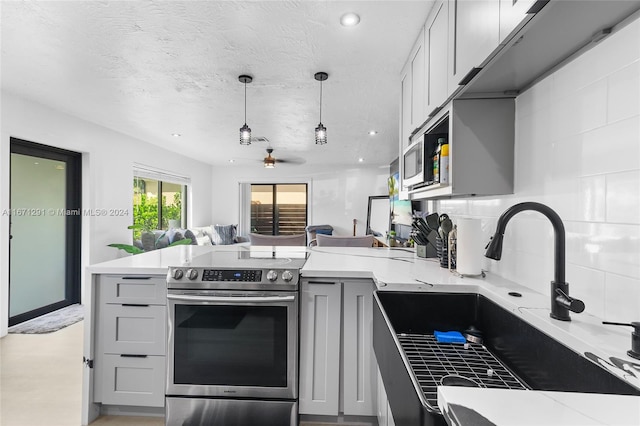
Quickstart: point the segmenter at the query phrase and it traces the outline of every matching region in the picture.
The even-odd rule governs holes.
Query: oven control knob
[[[183,270],[179,269],[177,269],[173,271],[173,278],[177,280],[179,280],[183,278],[184,274]]]
[[[291,271],[287,270],[285,270],[282,275],[283,280],[286,282],[290,282],[293,278],[293,274]]]
[[[271,271],[268,271],[266,276],[267,280],[272,281],[272,282],[277,280],[278,276],[277,272],[273,270],[269,270]]]
[[[197,279],[198,275],[198,271],[195,269],[188,269],[186,273],[186,275],[189,280],[193,280]]]

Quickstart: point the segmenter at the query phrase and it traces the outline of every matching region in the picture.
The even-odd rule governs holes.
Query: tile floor
[[[81,409],[83,321],[73,325],[53,333],[36,335],[18,334],[10,334],[0,340],[0,426],[80,426]],[[164,426],[164,419],[156,417],[103,416],[93,422],[91,426]],[[312,423],[302,422],[300,426],[329,426],[335,423]],[[340,422],[342,426],[363,424]]]

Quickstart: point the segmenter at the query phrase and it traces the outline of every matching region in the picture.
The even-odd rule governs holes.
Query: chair
[[[305,234],[291,235],[280,235],[276,236],[270,235],[265,235],[250,233],[249,237],[251,245],[260,246],[305,246],[306,236]]]
[[[307,241],[311,242],[316,239],[316,235],[319,234],[332,235],[333,227],[330,225],[324,224],[326,225],[309,225],[305,228],[307,235]]]
[[[317,234],[316,239],[317,246],[322,246],[359,247],[372,247],[374,242],[374,238],[372,235],[362,236],[333,236],[329,235]]]

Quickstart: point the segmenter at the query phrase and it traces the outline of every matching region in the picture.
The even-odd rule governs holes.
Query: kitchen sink
[[[409,292],[376,292],[374,299],[373,341],[374,349],[395,423],[410,426],[446,425],[437,405],[436,388],[441,384],[492,388],[600,393],[640,395],[640,390],[560,343],[483,296],[476,294]],[[433,336],[435,330],[464,332],[470,329],[477,331],[473,334],[482,338],[482,342],[462,344],[438,343]]]

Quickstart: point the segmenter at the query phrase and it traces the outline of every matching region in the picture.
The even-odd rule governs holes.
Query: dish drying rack
[[[451,375],[458,375],[473,380],[480,388],[489,388],[525,390],[530,389],[503,365],[484,345],[473,343],[458,344],[446,343],[438,343],[433,335],[412,334],[400,333],[397,337],[404,351],[415,376],[429,405],[439,411],[437,404],[437,386],[441,385],[442,378]]]

